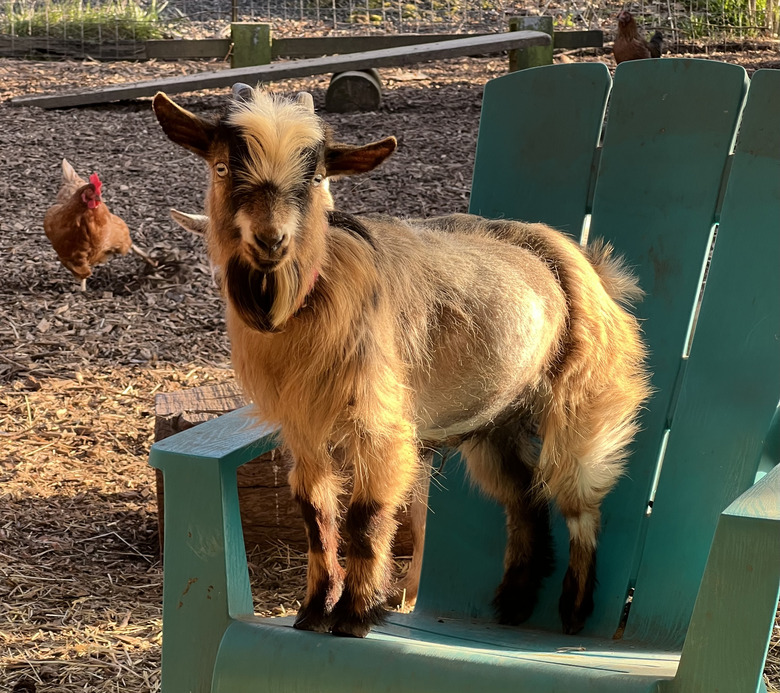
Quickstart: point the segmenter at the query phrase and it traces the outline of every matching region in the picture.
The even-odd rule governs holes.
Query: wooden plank
[[[89,57],[108,60],[135,60],[144,58],[166,60],[191,59],[225,59],[229,53],[232,45],[231,39],[152,39],[140,44],[134,41],[97,44],[83,44],[80,40],[48,39],[44,37],[20,37],[0,36],[0,57],[26,57],[32,55],[70,57],[79,59]],[[281,38],[272,40],[272,58],[312,58],[330,55],[337,55],[460,39],[491,34],[476,33],[467,35],[461,34],[406,34],[379,36],[340,36]],[[603,32],[599,30],[587,31],[554,31],[554,49],[571,49],[603,46]]]
[[[264,66],[233,69],[153,80],[67,94],[25,96],[12,99],[14,105],[27,105],[45,108],[60,108],[102,103],[154,95],[158,90],[171,94],[229,86],[238,81],[250,83],[274,81],[358,69],[411,65],[419,62],[459,56],[487,54],[532,46],[549,45],[550,35],[539,32],[510,32],[505,33],[365,52],[327,58],[303,60]]]
[[[600,63],[582,63],[510,74],[490,81],[485,88],[470,202],[471,213],[493,218],[500,217],[546,223],[579,239],[586,211],[594,156],[598,143],[611,82],[608,68]],[[529,99],[533,99],[534,109],[528,109]]]
[[[655,504],[650,517],[646,511],[666,432],[673,419],[680,374],[685,368],[684,351],[689,322],[698,295],[701,272],[707,253],[722,179],[746,93],[746,73],[741,67],[717,62],[673,58],[661,60],[627,61],[616,69],[595,193],[590,234],[611,242],[637,276],[646,295],[633,311],[639,317],[649,352],[648,363],[655,392],[643,414],[625,474],[603,504],[603,533],[598,552],[597,606],[585,630],[610,635],[622,616],[624,596],[637,578],[645,534],[660,518]],[[674,566],[674,580],[670,584],[666,571],[659,586],[663,595],[653,606],[660,624],[673,595],[695,597],[702,571],[693,585],[681,576],[686,567],[676,560],[664,558],[664,566]],[[668,552],[676,554],[675,543],[685,537],[681,527],[695,514],[697,487],[683,478],[681,501],[669,512],[681,522],[662,538]],[[680,633],[655,627],[636,634],[635,639],[665,647],[681,645]],[[636,601],[632,608],[625,637],[629,637]],[[712,380],[721,373],[716,369],[706,375]],[[713,530],[717,517],[709,519]],[[713,479],[721,475],[711,469]]]
[[[594,155],[598,143],[611,82],[608,66],[600,63],[576,63],[515,72],[487,82],[484,93],[469,212],[489,217],[542,221],[579,238],[585,216]],[[460,478],[463,473],[455,459],[445,462],[442,478],[431,484],[421,591],[416,609],[435,613],[443,611],[492,617],[491,599],[501,579],[506,520],[501,509],[472,488],[474,484]],[[561,629],[556,604],[537,609],[536,620],[555,630]],[[567,566],[568,537],[557,540],[559,573]],[[560,575],[548,580],[557,597],[560,591]]]
[[[677,675],[671,685],[663,690],[668,693],[683,693],[703,691],[759,691],[777,603],[780,575],[780,466],[771,471],[754,487],[732,504],[720,518],[684,646]]]
[[[777,270],[780,256],[780,133],[774,125],[780,108],[780,71],[763,69],[752,78],[732,165],[698,320],[659,483],[626,634],[642,638],[660,628],[680,639],[686,631],[718,517],[723,508],[752,484],[780,393],[780,275]],[[780,513],[780,496],[766,498],[767,485],[760,485],[741,496],[742,505],[731,506],[729,512],[753,512],[757,509],[767,517],[777,518]],[[668,583],[668,566],[674,566],[674,585]],[[735,641],[748,635],[733,632]],[[740,686],[722,690],[749,690]]]
[[[493,34],[476,33],[465,36],[461,34],[405,34],[381,36],[354,36],[344,37],[338,36],[287,38],[273,39],[272,55],[275,59],[281,57],[294,58],[309,58],[327,55],[343,54],[445,41],[450,41],[470,37],[491,35]],[[554,47],[564,49],[587,47],[603,47],[603,31],[595,31],[566,31],[554,32]]]
[[[84,42],[79,39],[63,39],[47,37],[15,37],[4,35],[0,37],[0,56],[24,58],[35,57],[107,60],[138,60],[146,57],[144,43],[131,40],[121,40],[110,42],[96,43]]]
[[[599,30],[590,30],[586,31],[566,31],[554,32],[554,48],[567,50],[571,49],[586,48],[600,48],[604,46],[603,35],[603,31]]]
[[[272,45],[272,55],[274,59],[281,57],[300,59],[378,50],[436,42],[448,41],[465,38],[464,34],[399,34],[397,35],[371,36],[337,36],[282,38],[274,38]],[[491,34],[478,33],[467,36],[483,36]]]
[[[231,49],[232,43],[230,39],[188,39],[174,40],[169,39],[165,40],[149,40],[145,42],[146,57],[150,59],[160,59],[164,60],[187,59],[226,58]]]

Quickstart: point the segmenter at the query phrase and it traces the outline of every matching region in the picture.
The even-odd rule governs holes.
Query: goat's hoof
[[[363,638],[369,633],[373,625],[377,625],[383,622],[386,613],[384,608],[380,605],[375,606],[362,613],[357,612],[347,608],[343,602],[339,602],[334,611],[334,618],[332,626],[332,633],[337,636]]]
[[[493,601],[493,605],[499,623],[503,625],[510,625],[515,626],[525,622],[531,615],[537,602],[536,593],[530,594],[517,590],[515,586],[510,586],[506,588],[502,585],[498,590]]]
[[[589,575],[582,596],[578,599],[580,591],[579,586],[570,568],[566,574],[563,584],[563,590],[559,602],[559,612],[561,619],[564,633],[572,635],[576,634],[582,630],[588,617],[592,614],[594,609],[593,592],[595,585],[595,575]]]
[[[326,633],[330,631],[332,620],[332,615],[310,605],[304,605],[299,610],[293,625],[295,629],[303,630],[322,633]]]
[[[518,625],[526,621],[531,615],[537,603],[539,589],[543,575],[534,569],[534,566],[512,566],[506,571],[503,579],[497,590],[493,601],[493,605],[499,623],[506,625]]]
[[[333,625],[332,630],[333,635],[344,637],[365,638],[370,631],[373,624],[369,621],[356,620],[354,621],[340,621]]]

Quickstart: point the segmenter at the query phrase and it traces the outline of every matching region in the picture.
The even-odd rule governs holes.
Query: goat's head
[[[312,96],[302,92],[295,101],[271,95],[258,88],[236,85],[232,102],[216,122],[205,120],[180,107],[161,92],[153,100],[154,113],[169,139],[207,160],[211,173],[206,209],[211,221],[208,228],[208,245],[212,262],[225,270],[227,295],[247,323],[259,329],[278,329],[303,300],[318,270],[318,263],[326,244],[326,212],[334,206],[328,185],[328,177],[370,172],[396,149],[396,140],[392,137],[360,147],[333,143],[327,127],[314,112]],[[253,305],[246,314],[240,307],[248,301]]]

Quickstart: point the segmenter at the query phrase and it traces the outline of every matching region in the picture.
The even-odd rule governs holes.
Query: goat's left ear
[[[372,170],[378,166],[396,150],[397,144],[396,138],[391,136],[376,142],[361,146],[354,146],[341,144],[331,145],[326,148],[325,154],[326,176],[351,175],[364,173]]]
[[[189,150],[206,159],[216,129],[215,125],[199,117],[174,103],[164,92],[158,92],[153,99],[153,109],[156,117],[166,135],[175,143]]]

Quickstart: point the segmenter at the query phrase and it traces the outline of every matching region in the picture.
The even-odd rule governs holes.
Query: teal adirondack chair
[[[780,71],[758,71],[750,83],[741,67],[707,61],[668,59],[621,63],[612,82],[604,64],[576,64],[536,68],[497,78],[486,85],[470,210],[486,216],[541,220],[579,237],[589,213],[590,235],[607,238],[635,269],[648,296],[637,308],[650,348],[655,394],[645,413],[626,475],[604,504],[595,611],[581,635],[563,636],[556,607],[569,539],[557,518],[558,572],[548,580],[532,620],[520,628],[498,626],[491,618],[489,603],[501,577],[504,536],[502,512],[471,490],[458,463],[449,459],[431,493],[420,596],[414,614],[396,614],[362,641],[293,630],[290,619],[259,619],[253,614],[236,491],[236,467],[275,446],[273,434],[243,409],[155,444],[150,463],[165,473],[165,553],[162,693],[404,691],[622,692],[633,691],[753,693],[764,690],[761,677],[780,587],[780,480],[777,408],[780,384]],[[716,223],[717,233],[695,328],[694,317]],[[602,123],[609,98],[609,115],[601,146]]]

